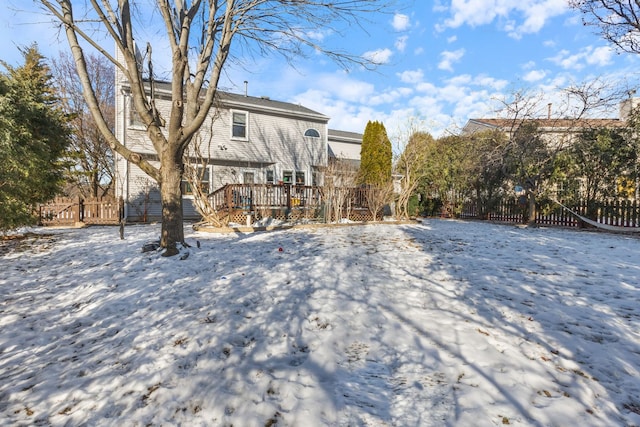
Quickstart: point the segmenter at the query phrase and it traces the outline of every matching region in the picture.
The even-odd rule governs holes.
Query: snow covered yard
[[[0,249],[0,425],[263,426],[632,426],[640,424],[640,238],[556,229],[531,229],[474,222],[429,220],[420,225],[377,225],[316,229],[299,229],[247,235],[221,235],[189,232],[190,255],[182,261],[139,251],[143,244],[158,237],[158,226],[130,226],[121,242],[116,228],[99,227],[59,231]]]

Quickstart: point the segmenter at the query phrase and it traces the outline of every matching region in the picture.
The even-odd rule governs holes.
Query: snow
[[[24,241],[2,243],[0,256],[0,425],[31,425],[346,426],[504,426],[640,426],[640,239],[632,236],[547,228],[532,228],[447,220],[425,220],[422,224],[402,225],[385,224],[285,230],[250,234],[215,234],[186,230],[192,246],[186,259],[160,257],[157,252],[141,253],[142,245],[158,238],[159,226],[128,226],[121,241],[116,227],[60,230],[38,229]]]

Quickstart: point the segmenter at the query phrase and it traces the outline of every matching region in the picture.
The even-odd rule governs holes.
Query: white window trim
[[[245,174],[249,173],[253,174],[253,183],[251,184],[255,184],[256,183],[257,171],[256,169],[243,169],[242,172],[242,184],[248,184],[245,182]]]
[[[212,190],[213,172],[211,164],[203,167],[207,169],[208,169],[209,177],[209,182],[208,180],[209,186],[209,192],[213,191]],[[183,199],[194,199],[195,197],[192,193],[190,194],[182,194]],[[181,182],[186,180],[187,179],[182,179]]]
[[[295,171],[291,169],[292,170],[283,170],[282,173],[282,177],[281,181],[285,184],[288,184],[295,185]],[[288,183],[284,181],[285,175],[285,174],[290,173],[291,175],[291,182],[288,182]]]
[[[277,179],[276,175],[275,168],[271,169],[267,169],[265,170],[264,177],[265,183],[270,184],[276,184],[278,180]],[[268,172],[271,172],[272,174],[272,181],[269,181],[268,178]]]
[[[314,128],[308,128],[304,133],[304,137],[309,138],[317,139],[321,138],[321,134],[320,134],[319,130],[318,130]],[[319,136],[307,135],[308,134],[306,133],[310,131],[313,131],[317,133],[318,135]]]
[[[230,112],[230,136],[231,140],[244,141],[249,141],[249,112],[242,110],[235,110],[231,109]],[[233,117],[235,113],[244,114],[246,119],[245,126],[245,137],[238,137],[233,135],[233,130],[234,126],[233,121]]]
[[[131,123],[131,119],[133,114],[137,114],[133,100],[132,96],[127,96],[127,114],[125,118],[127,126],[127,128],[135,130],[146,130],[145,126],[141,121],[139,125]],[[147,102],[151,99],[147,96]],[[138,114],[139,119],[141,120],[141,118]]]

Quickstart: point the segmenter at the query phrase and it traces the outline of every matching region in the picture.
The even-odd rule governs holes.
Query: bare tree
[[[344,217],[349,218],[350,210],[351,209],[350,202],[353,191],[358,179],[358,166],[344,159],[335,159],[330,161],[327,167],[323,169],[324,175],[324,180],[322,188],[325,205],[325,222],[338,222]]]
[[[638,1],[624,0],[569,0],[570,6],[578,10],[584,14],[583,21],[586,25],[590,25],[598,27],[601,36],[606,40],[624,51],[632,53],[640,53],[640,4]]]
[[[395,173],[400,176],[400,190],[397,196],[396,215],[400,219],[409,217],[408,206],[410,198],[413,196],[422,180],[427,176],[426,159],[428,152],[428,144],[433,142],[433,138],[430,134],[420,130],[423,126],[413,119],[408,122],[406,130],[400,131],[396,136],[396,151],[400,153],[397,158],[394,165]]]
[[[372,216],[373,221],[377,221],[379,216],[383,213],[384,208],[392,199],[394,191],[394,185],[392,181],[378,181],[377,183],[366,185],[366,198],[369,210]]]
[[[228,225],[230,219],[229,214],[220,212],[211,202],[208,196],[211,190],[209,186],[210,178],[206,176],[208,173],[209,159],[211,158],[210,147],[210,141],[203,140],[202,134],[198,134],[185,153],[184,160],[184,177],[187,183],[190,187],[190,192],[193,196],[193,201],[194,207],[202,218],[203,223],[210,224],[216,227],[224,227]],[[214,120],[210,120],[211,128]],[[214,132],[209,132],[211,138]]]
[[[342,51],[328,49],[317,43],[314,34],[319,28],[340,31],[341,24],[351,31],[362,22],[364,14],[383,11],[385,1],[380,0],[338,0],[330,2],[323,0],[192,0],[155,0],[152,11],[145,10],[146,5],[132,3],[127,0],[75,2],[71,0],[39,0],[62,26],[67,37],[82,84],[85,98],[99,129],[112,149],[142,170],[159,184],[162,204],[161,246],[166,249],[164,255],[178,254],[177,243],[184,243],[181,185],[184,152],[204,122],[214,102],[222,71],[234,52],[263,55],[275,50],[290,61],[308,53],[323,53],[344,67],[354,64],[373,65],[367,60]],[[147,129],[147,133],[159,158],[160,166],[156,166],[118,141],[109,127],[99,103],[89,74],[84,47],[88,44],[116,65],[129,83],[133,106]],[[147,64],[142,65],[136,52],[136,38],[142,41],[137,26],[164,28],[171,51],[171,110],[168,118],[162,117],[155,103],[152,45],[147,43]],[[120,62],[101,45],[100,40],[105,34],[114,41],[124,60]]]
[[[67,53],[60,53],[59,58],[52,60],[52,70],[65,110],[72,118],[71,122],[74,132],[70,149],[70,159],[73,165],[68,178],[73,186],[75,191],[79,191],[84,197],[101,197],[108,194],[114,182],[114,161],[113,152],[97,126],[84,98],[82,88],[76,67],[72,57]],[[96,98],[108,127],[113,131],[115,124],[114,87],[115,79],[113,66],[107,59],[98,55],[92,54],[87,56],[87,71],[94,86]]]
[[[566,96],[566,100],[556,107],[555,113],[551,113],[551,104],[547,104],[548,109],[545,118],[544,109],[545,94],[530,94],[524,91],[519,91],[512,94],[511,99],[503,101],[506,118],[502,127],[508,137],[502,149],[503,169],[507,179],[522,187],[526,194],[528,205],[528,223],[535,222],[537,201],[556,171],[558,157],[574,143],[580,133],[592,126],[598,126],[603,122],[589,118],[590,114],[610,105],[619,99],[620,93],[605,82],[596,79],[587,83],[566,88],[562,91]]]

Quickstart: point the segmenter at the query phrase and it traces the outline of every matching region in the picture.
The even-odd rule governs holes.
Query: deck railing
[[[315,186],[262,184],[228,184],[209,195],[209,200],[214,210],[230,212],[239,211],[251,212],[268,209],[288,209],[311,210],[321,208],[330,196],[325,193],[322,187]],[[350,206],[354,209],[367,209],[366,188],[350,188]]]

